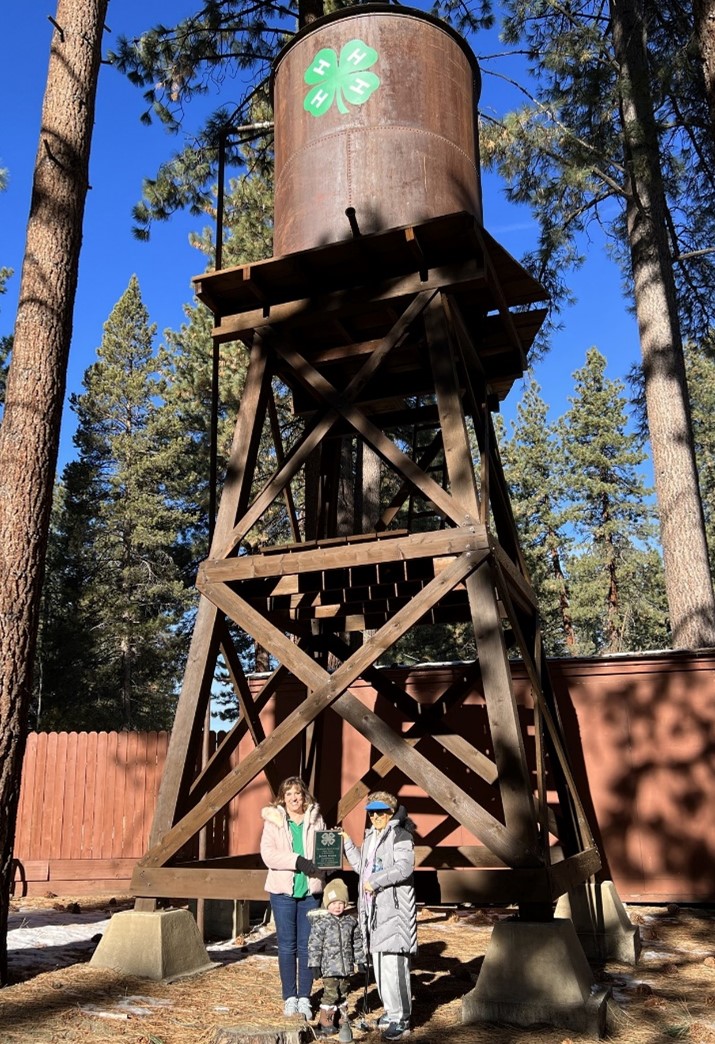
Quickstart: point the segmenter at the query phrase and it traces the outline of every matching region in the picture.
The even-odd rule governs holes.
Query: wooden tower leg
[[[466,581],[470,609],[488,714],[494,743],[494,756],[499,775],[506,825],[537,857],[537,833],[533,799],[521,729],[513,689],[501,619],[496,602],[495,587],[489,562],[484,562]],[[468,434],[452,348],[441,299],[432,302],[425,313],[425,326],[451,490],[468,517],[480,518],[480,507],[471,458]]]
[[[188,774],[201,737],[225,618],[210,601],[201,596],[191,643],[184,678],[157,800],[150,838],[150,846],[154,845],[175,821],[181,794],[187,791],[190,781]],[[266,412],[271,375],[268,363],[268,351],[261,337],[257,337],[250,356],[245,387],[237,420],[229,459],[228,476],[221,497],[213,543],[221,545],[234,526],[237,514],[245,509],[255,468],[263,419]],[[139,898],[136,909],[144,910],[154,908],[154,901]]]

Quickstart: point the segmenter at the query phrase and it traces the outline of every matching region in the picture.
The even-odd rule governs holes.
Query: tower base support
[[[169,980],[209,970],[216,966],[210,959],[201,939],[196,921],[188,910],[172,910],[144,911],[130,910],[115,914],[90,961],[91,966],[115,969],[128,975],[155,980]]]
[[[491,1022],[530,1026],[540,1024],[552,1025],[604,1037],[606,1030],[607,1004],[611,991],[596,984],[572,922],[566,918],[547,922],[504,921],[495,925],[475,988],[462,999],[462,1023]]]
[[[634,965],[638,962],[641,949],[640,931],[637,925],[633,925],[612,881],[581,884],[560,897],[556,907],[556,917],[571,918],[587,958],[591,961],[599,962],[611,960]]]

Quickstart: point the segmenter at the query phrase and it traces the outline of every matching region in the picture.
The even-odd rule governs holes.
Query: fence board
[[[83,812],[81,843],[79,852],[75,851],[73,854],[75,858],[90,858],[93,853],[93,830],[94,826],[93,817],[94,798],[98,768],[99,733],[89,733],[87,737],[87,770],[83,802],[84,807]]]
[[[66,781],[64,798],[63,825],[58,854],[60,858],[71,858],[73,835],[75,828],[75,810],[77,803],[81,801],[81,790],[78,791],[76,783],[78,737],[78,733],[70,733],[67,737],[65,773]]]
[[[107,732],[106,737],[106,757],[104,762],[106,771],[104,783],[104,792],[100,799],[99,806],[101,814],[102,832],[101,846],[95,854],[101,859],[105,859],[112,855],[114,847],[114,814],[116,806],[117,796],[116,789],[117,785],[120,732]]]
[[[77,744],[77,758],[74,777],[76,790],[71,825],[71,831],[67,845],[63,850],[63,856],[69,858],[77,858],[82,856],[84,829],[86,810],[87,781],[89,772],[90,755],[89,750],[89,737],[87,733],[79,733]]]
[[[29,837],[29,843],[28,856],[32,859],[40,858],[41,849],[44,839],[42,816],[45,797],[44,789],[45,785],[45,775],[47,764],[48,734],[39,734],[36,752],[36,763],[33,792],[31,823],[31,833]]]
[[[49,733],[47,739],[47,760],[44,783],[44,793],[42,809],[42,837],[45,841],[49,841],[49,850],[47,854],[51,856],[55,854],[54,843],[56,838],[55,823],[57,819],[61,820],[61,795],[57,794],[57,768],[58,750],[60,734],[56,733]],[[50,813],[50,806],[54,804],[56,794],[60,799],[60,805],[54,813]],[[45,854],[39,851],[38,855]]]
[[[132,764],[131,773],[132,812],[128,824],[127,849],[124,854],[128,856],[145,851],[148,844],[148,830],[145,826],[145,814],[144,809],[149,787],[148,772],[151,753],[156,757],[156,732],[142,733],[136,735],[136,761]]]
[[[140,766],[140,734],[134,732],[127,734],[127,745],[125,755],[124,790],[124,805],[121,829],[121,857],[127,857],[132,855],[132,845],[136,827],[136,808],[139,795],[136,780],[137,771]]]
[[[97,757],[96,772],[93,791],[91,795],[92,801],[92,835],[93,843],[90,850],[96,855],[101,857],[102,852],[104,821],[104,812],[102,800],[106,794],[107,770],[107,758],[108,736],[107,732],[100,732],[97,737]]]
[[[52,859],[60,855],[64,823],[66,790],[67,733],[55,733],[52,785],[52,800],[56,810],[47,825],[50,838],[50,848],[48,854]]]
[[[32,732],[27,739],[22,772],[22,783],[19,800],[16,833],[17,843],[22,845],[22,851],[28,851],[29,845],[29,839],[32,835],[32,808],[36,770],[36,754],[38,735]]]

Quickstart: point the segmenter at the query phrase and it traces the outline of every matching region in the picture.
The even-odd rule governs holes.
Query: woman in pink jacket
[[[308,1020],[313,1016],[310,1000],[313,978],[308,963],[309,911],[319,907],[323,888],[323,876],[313,862],[316,831],[325,829],[325,823],[315,800],[299,777],[289,777],[280,784],[275,802],[261,811],[264,822],[260,848],[261,857],[268,869],[265,888],[269,895],[277,935],[279,968],[284,1004],[284,1015],[301,1014]]]

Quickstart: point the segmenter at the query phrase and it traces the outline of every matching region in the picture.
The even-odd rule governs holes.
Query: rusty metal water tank
[[[318,20],[296,35],[276,58],[273,73],[275,136],[275,256],[332,243],[354,235],[345,210],[354,207],[355,221],[361,235],[465,210],[482,220],[476,116],[480,82],[478,63],[465,41],[446,23],[421,11],[379,3],[341,10]]]

